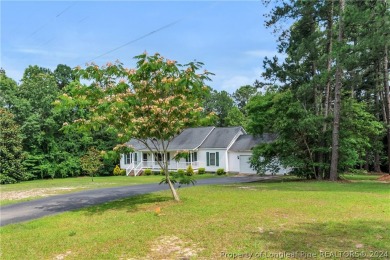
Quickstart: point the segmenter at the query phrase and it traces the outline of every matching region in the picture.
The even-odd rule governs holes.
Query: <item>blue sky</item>
[[[1,1],[1,66],[5,69],[8,76],[18,81],[21,79],[24,69],[30,65],[37,65],[54,70],[58,64],[65,64],[71,67],[82,66],[92,60],[99,65],[119,60],[132,69],[135,65],[133,57],[145,51],[151,54],[158,52],[165,57],[183,63],[195,60],[205,63],[204,68],[216,74],[208,84],[215,89],[231,92],[243,85],[250,84],[260,78],[263,57],[276,55],[276,38],[272,35],[271,30],[264,27],[264,14],[270,10],[264,7],[259,1],[95,1],[66,2],[60,1]],[[111,51],[121,46],[118,50]]]

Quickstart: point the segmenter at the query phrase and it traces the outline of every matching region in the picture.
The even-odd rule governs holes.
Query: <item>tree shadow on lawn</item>
[[[78,210],[80,212],[85,212],[86,215],[104,214],[106,211],[117,210],[121,210],[121,211],[125,210],[128,212],[135,212],[140,210],[151,209],[155,209],[158,203],[166,202],[169,201],[173,201],[171,196],[165,196],[154,194],[146,194],[144,195],[140,195],[123,199],[113,201],[85,208]]]
[[[390,221],[370,221],[348,220],[345,222],[307,223],[302,223],[293,228],[285,229],[283,227],[273,230],[259,228],[259,231],[253,231],[253,240],[255,244],[255,248],[265,248],[271,252],[285,252],[289,253],[293,252],[312,253],[316,253],[318,258],[327,258],[324,252],[365,252],[367,258],[375,258],[380,259],[379,254],[370,256],[370,252],[388,252],[388,255],[381,259],[388,259],[390,256],[390,244],[387,242],[390,241]],[[358,257],[347,257],[346,253],[341,257],[342,259],[349,258],[360,258]],[[302,255],[297,258],[308,258]],[[331,258],[341,258],[335,256]]]

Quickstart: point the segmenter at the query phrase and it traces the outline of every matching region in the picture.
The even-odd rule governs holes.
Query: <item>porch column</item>
[[[192,168],[193,156],[193,152],[190,152],[190,164]]]
[[[151,156],[152,158],[152,167],[150,168],[154,169],[154,154],[153,151]]]

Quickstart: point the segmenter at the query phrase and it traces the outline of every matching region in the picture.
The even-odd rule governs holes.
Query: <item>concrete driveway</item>
[[[133,196],[169,189],[168,185],[148,184],[138,185],[98,189],[60,195],[9,205],[0,207],[0,226],[36,219],[45,216],[57,214],[67,211],[78,209],[111,201]],[[234,177],[216,178],[198,180],[195,186],[204,185],[224,184],[235,183],[245,183],[259,181],[274,178],[276,176],[265,176],[263,177],[255,175],[257,176]],[[182,186],[183,188],[188,186]]]

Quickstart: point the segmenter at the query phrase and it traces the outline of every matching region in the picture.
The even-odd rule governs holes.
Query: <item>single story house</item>
[[[179,169],[186,169],[190,164],[195,171],[200,168],[204,168],[208,172],[215,172],[221,168],[226,172],[231,173],[257,174],[255,170],[251,168],[249,160],[252,155],[252,151],[253,147],[263,142],[270,142],[275,139],[275,135],[271,134],[265,134],[261,137],[257,137],[247,134],[243,128],[239,126],[237,127],[203,127],[189,128],[184,130],[172,140],[168,146],[167,151],[169,170],[175,171]],[[160,169],[158,162],[164,160],[163,155],[159,154],[155,151],[151,152],[144,144],[132,138],[127,144],[134,149],[134,152],[127,154],[122,154],[120,161],[120,167],[126,170],[126,175],[138,175],[143,169],[150,169],[153,171],[159,171]],[[173,159],[174,155],[184,151],[189,152],[187,158],[182,158],[178,161]],[[286,173],[286,169],[281,169],[277,174],[282,174]],[[154,147],[151,142],[150,147]]]

